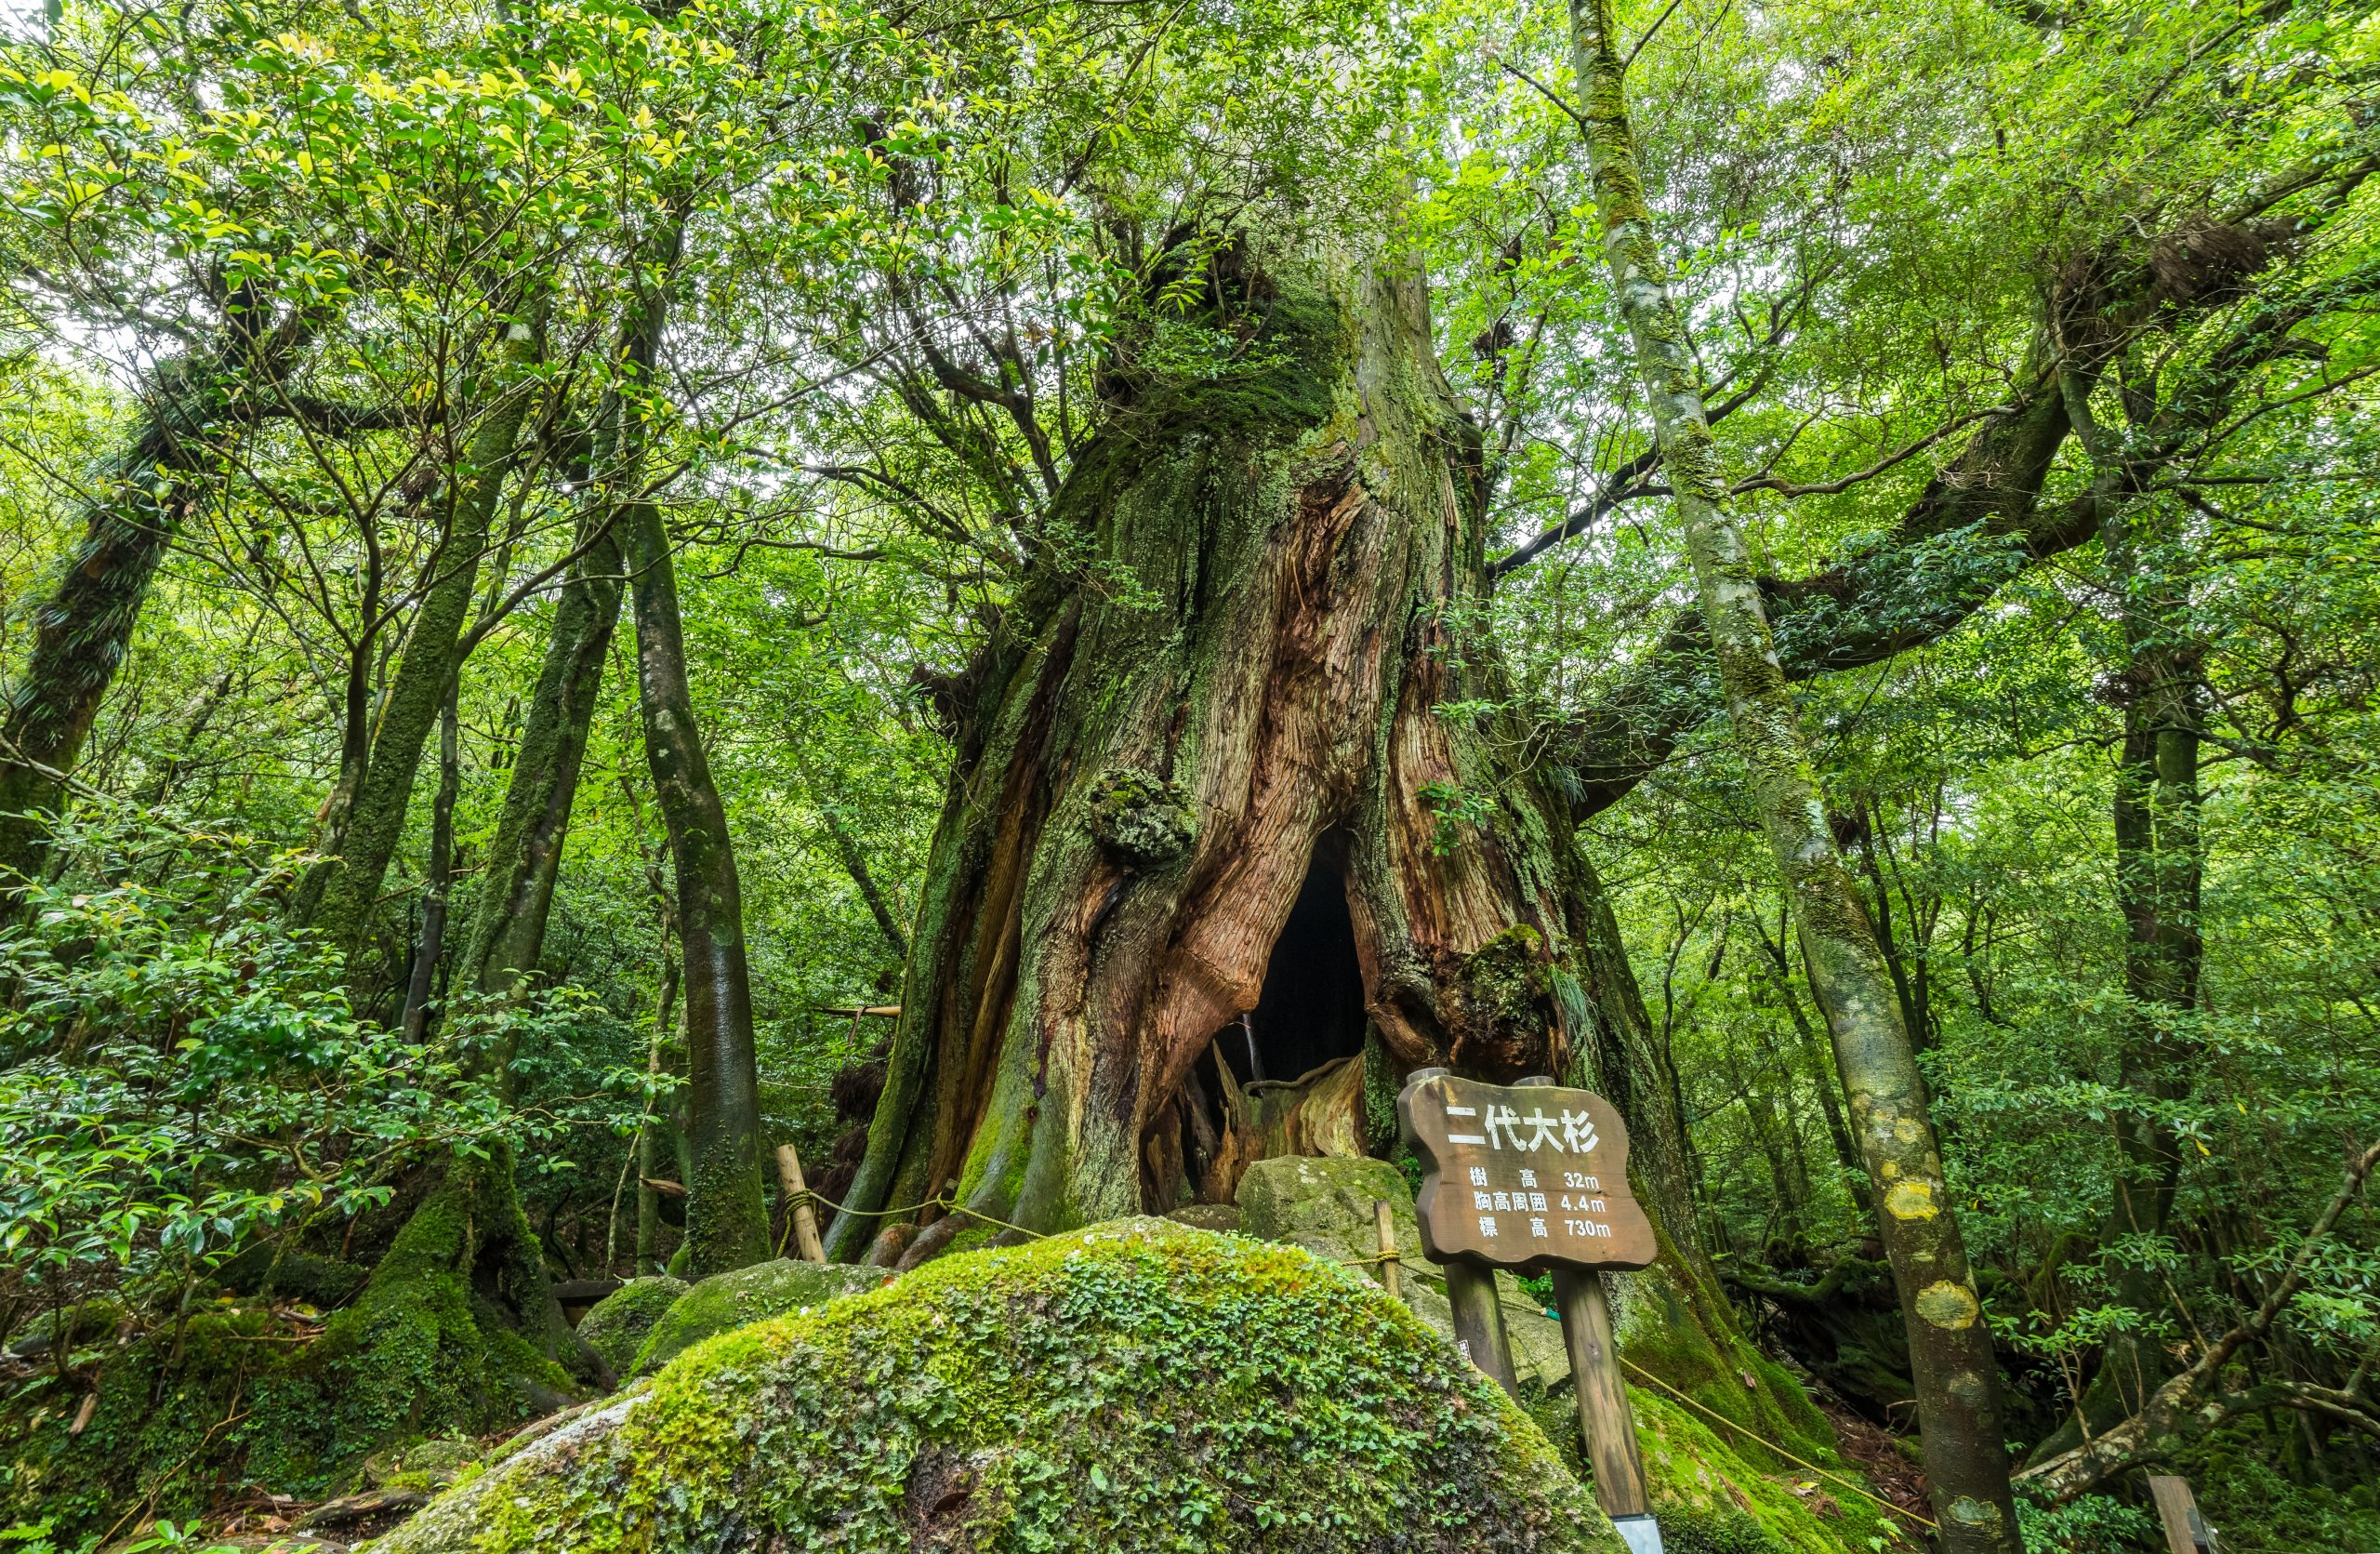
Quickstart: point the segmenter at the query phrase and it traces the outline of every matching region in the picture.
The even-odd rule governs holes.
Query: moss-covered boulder
[[[1443,1334],[1453,1332],[1442,1269],[1422,1256],[1411,1188],[1395,1164],[1373,1159],[1290,1156],[1260,1161],[1250,1166],[1236,1191],[1243,1232],[1302,1246],[1318,1255],[1340,1260],[1379,1281],[1377,1233],[1373,1204],[1377,1200],[1390,1202],[1406,1297],[1417,1314]],[[1499,1274],[1497,1284],[1518,1380],[1550,1393],[1567,1386],[1570,1367],[1559,1328],[1510,1274]]]
[[[684,1281],[665,1274],[629,1280],[591,1308],[578,1324],[577,1335],[615,1375],[627,1374],[654,1324],[690,1287]]]
[[[763,1320],[815,1307],[840,1296],[874,1290],[889,1277],[879,1268],[780,1259],[710,1277],[686,1289],[652,1322],[628,1370],[639,1375],[651,1375],[701,1340]]]
[[[1299,1250],[1136,1218],[1016,1247],[945,1257],[875,1293],[740,1329],[688,1351],[644,1388],[545,1437],[439,1500],[377,1547],[379,1554],[503,1554],[521,1549],[661,1551],[721,1547],[1084,1550],[1617,1550],[1620,1540],[1536,1428],[1433,1332],[1357,1273]]]

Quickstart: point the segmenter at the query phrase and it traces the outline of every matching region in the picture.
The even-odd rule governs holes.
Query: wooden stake
[[[1498,1382],[1508,1394],[1516,1396],[1516,1385],[1492,1269],[1460,1257],[1443,1264],[1458,1346],[1475,1367]]]
[[[1595,1269],[1557,1267],[1553,1275],[1567,1347],[1573,1371],[1574,1389],[1598,1500],[1607,1514],[1615,1518],[1647,1515],[1649,1499],[1614,1341],[1611,1318],[1602,1277]]]
[[[791,1213],[797,1249],[802,1260],[817,1262],[826,1260],[814,1213],[807,1195],[806,1184],[795,1147],[788,1143],[776,1146],[775,1154],[782,1194],[793,1207]]]
[[[2186,1481],[2179,1476],[2149,1474],[2147,1481],[2171,1554],[2202,1554],[2198,1530],[2203,1523],[2198,1516],[2193,1494]],[[2204,1547],[2214,1547],[2211,1535]]]
[[[1381,1282],[1392,1298],[1401,1299],[1401,1269],[1395,1240],[1392,1208],[1388,1202],[1376,1199],[1374,1208],[1377,1251],[1381,1260],[1377,1265]]]

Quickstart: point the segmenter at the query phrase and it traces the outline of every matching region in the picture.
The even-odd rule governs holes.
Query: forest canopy
[[[2380,1547],[2380,7],[2360,1],[1937,0],[1874,7],[1825,0],[51,0],[0,47],[0,1522],[72,1548],[176,1518],[349,1492],[367,1457],[430,1437],[494,1437],[619,1383],[555,1291],[731,1273],[794,1253],[893,1271],[1126,1216],[1223,1207],[1266,1155],[1399,1152],[1392,1097],[1421,1067],[1597,1089],[1626,1117],[1676,1320],[1764,1413],[1901,1440],[1946,1550],[2159,1548],[2142,1471],[2188,1475],[2209,1517],[2276,1549]]]

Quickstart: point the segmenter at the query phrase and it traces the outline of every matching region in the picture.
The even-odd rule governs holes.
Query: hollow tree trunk
[[[1062,573],[1051,546],[989,645],[949,693],[959,755],[930,863],[886,1084],[850,1202],[855,1211],[915,1202],[949,1182],[972,1212],[1043,1230],[1171,1204],[1144,1164],[1185,1122],[1193,1078],[1217,1032],[1256,1005],[1272,948],[1316,858],[1342,881],[1369,1013],[1400,1066],[1440,1060],[1501,1077],[1562,1069],[1586,1020],[1569,903],[1584,897],[1555,800],[1499,759],[1492,729],[1433,715],[1437,704],[1496,689],[1477,641],[1458,638],[1448,613],[1483,584],[1478,439],[1435,366],[1419,283],[1333,261],[1263,275],[1219,266],[1213,286],[1224,312],[1266,320],[1239,373],[1206,386],[1153,386],[1079,461],[1052,511],[1130,591]],[[828,1255],[851,1256],[868,1243],[873,1219],[847,1211],[834,1224]],[[976,1220],[959,1215],[926,1228],[907,1255],[926,1256]]]
[[[1271,951],[1311,867],[1328,870],[1343,892],[1368,1012],[1396,1067],[1438,1063],[1497,1078],[1548,1071],[1595,1082],[1626,1105],[1647,1026],[1597,881],[1573,842],[1562,800],[1528,772],[1504,718],[1438,717],[1442,703],[1502,697],[1491,646],[1460,628],[1486,591],[1478,438],[1436,368],[1419,280],[1341,259],[1290,259],[1260,275],[1240,257],[1218,267],[1209,299],[1223,315],[1264,321],[1242,370],[1210,385],[1147,386],[1073,472],[1053,511],[1112,575],[1137,580],[1125,594],[1042,557],[993,641],[944,696],[959,754],[930,859],[883,1099],[828,1255],[851,1258],[870,1245],[881,1209],[916,1204],[952,1182],[970,1211],[927,1226],[906,1255],[926,1257],[987,1216],[1041,1230],[1174,1203],[1183,1189],[1174,1138],[1197,1122],[1215,1036],[1257,1004]],[[1683,1157],[1673,1121],[1645,1137],[1647,1171]],[[1651,1195],[1664,1210],[1686,1202],[1675,1180]]]
[[[1267,275],[1236,251],[1216,264],[1207,300],[1219,324],[1250,329],[1243,368],[1208,384],[1142,386],[1077,462],[1052,511],[1066,539],[1044,550],[985,651],[937,695],[957,745],[943,816],[927,861],[900,1014],[865,1157],[827,1237],[829,1257],[922,1260],[995,1218],[1039,1231],[1176,1204],[1204,1176],[1195,1158],[1224,1082],[1216,1039],[1258,1005],[1276,942],[1316,863],[1343,900],[1364,1014],[1395,1070],[1439,1063],[1490,1079],[1549,1072],[1604,1091],[1626,1117],[1664,1255],[1633,1291],[1665,1334],[1645,1358],[1766,1439],[1821,1439],[1826,1426],[1795,1388],[1746,1345],[1695,1236],[1681,1130],[1651,1059],[1652,1032],[1609,906],[1558,793],[1525,760],[1532,742],[1505,718],[1436,714],[1448,702],[1508,700],[1492,644],[1457,627],[1480,617],[1487,590],[1478,437],[1438,372],[1419,279],[1341,258],[1284,259]],[[951,1184],[964,1215],[915,1210]]]
[[[1611,0],[1572,0],[1575,73],[1586,98],[1582,119],[1615,297],[1629,331],[1691,558],[1731,723],[1793,913],[1813,990],[1828,1019],[1865,1162],[1883,1211],[1877,1217],[1908,1327],[1929,1487],[1947,1554],[2012,1554],[2021,1547],[2000,1420],[1998,1371],[1950,1198],[1911,1040],[1884,956],[1834,843],[1812,774],[1748,551],[1733,518],[1682,324],[1667,292],[1628,121]]]
[[[527,321],[507,325],[493,374],[496,387],[478,416],[461,465],[449,481],[444,538],[430,560],[429,580],[370,739],[365,768],[343,816],[337,819],[336,855],[311,870],[295,902],[298,917],[335,945],[352,951],[369,931],[381,883],[400,842],[423,751],[455,674],[459,673],[458,649],[487,539],[534,396],[541,331]]]

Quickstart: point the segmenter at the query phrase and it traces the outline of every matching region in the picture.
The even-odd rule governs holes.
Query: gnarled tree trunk
[[[1223,1197],[1263,1125],[1237,1129],[1226,1096],[1245,1081],[1292,1082],[1299,1104],[1331,1091],[1332,1065],[1376,1041],[1399,1072],[1431,1063],[1497,1080],[1547,1072],[1602,1090],[1630,1122],[1644,1195],[1663,1228],[1663,1260],[1638,1292],[1669,1335],[1645,1360],[1767,1438],[1822,1439],[1820,1416],[1745,1344],[1694,1236],[1679,1124],[1650,1063],[1650,1027],[1602,886],[1575,839],[1567,799],[1529,764],[1536,745],[1503,713],[1454,710],[1506,698],[1494,648],[1474,629],[1488,590],[1479,439],[1437,368],[1421,283],[1407,268],[1331,257],[1257,265],[1235,250],[1210,275],[1206,304],[1246,339],[1237,366],[1207,382],[1129,385],[1061,491],[1048,540],[989,644],[959,677],[933,688],[958,745],[943,817],[927,864],[903,1002],[866,1155],[827,1237],[828,1256],[914,1263],[954,1246]]]
[[[1498,713],[1440,715],[1443,704],[1499,699],[1504,687],[1490,646],[1468,625],[1486,591],[1479,439],[1436,367],[1419,278],[1341,258],[1283,260],[1268,272],[1234,252],[1210,276],[1209,305],[1250,334],[1239,365],[1206,383],[1142,385],[1074,471],[1053,510],[1057,528],[992,642],[957,682],[937,688],[959,750],[928,871],[900,1019],[866,1156],[829,1236],[829,1255],[856,1256],[904,1210],[953,1186],[963,1214],[925,1210],[911,1262],[997,1220],[1041,1230],[1180,1203],[1197,1191],[1228,1076],[1281,1080],[1360,1050],[1367,1017],[1399,1068],[1443,1062],[1480,1075],[1580,1074],[1624,1096],[1633,984],[1561,798],[1527,767],[1527,741]],[[1269,966],[1302,890],[1342,904],[1301,957],[1344,956],[1360,987],[1352,1021],[1332,1014],[1263,1035],[1277,1058],[1256,1053]]]

